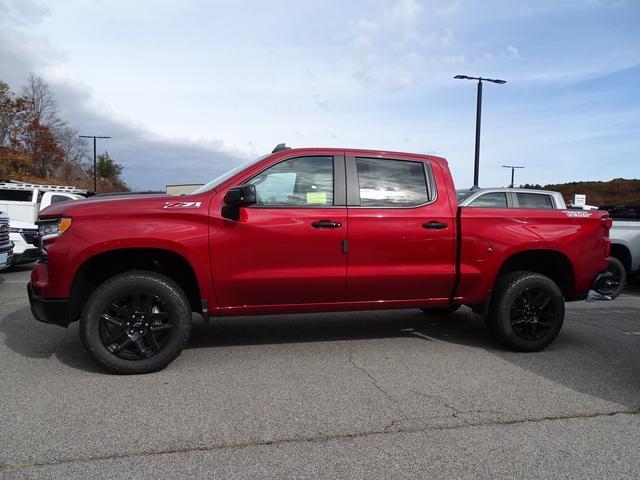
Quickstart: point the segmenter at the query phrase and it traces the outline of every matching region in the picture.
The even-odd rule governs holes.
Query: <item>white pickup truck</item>
[[[10,239],[14,244],[12,265],[31,263],[37,261],[40,257],[40,251],[37,244],[37,228],[35,223],[41,210],[54,203],[82,198],[88,191],[71,186],[40,185],[14,181],[0,182],[0,210],[8,214]]]
[[[628,276],[637,276],[640,272],[640,206],[605,206],[599,207],[608,211],[610,216],[613,220],[613,226],[610,231],[611,245],[611,256],[618,258],[624,267]]]

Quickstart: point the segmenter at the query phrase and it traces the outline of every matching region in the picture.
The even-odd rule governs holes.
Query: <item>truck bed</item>
[[[492,290],[494,281],[506,259],[514,258],[513,261],[536,262],[536,252],[557,252],[557,262],[566,262],[571,274],[564,287],[566,300],[584,298],[596,274],[606,269],[610,243],[601,219],[608,217],[607,212],[595,211],[511,209],[462,207],[458,209],[459,240],[458,251],[458,285],[454,297],[462,302],[472,304],[482,302],[488,292]]]

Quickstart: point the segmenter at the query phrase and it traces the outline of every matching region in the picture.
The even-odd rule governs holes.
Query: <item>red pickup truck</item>
[[[193,311],[208,317],[378,309],[420,308],[428,314],[447,314],[466,304],[485,318],[490,331],[506,347],[524,352],[542,349],[556,337],[564,320],[564,301],[584,299],[589,293],[605,297],[610,291],[606,272],[611,220],[603,212],[458,207],[453,182],[446,160],[433,156],[381,151],[319,148],[289,149],[281,145],[271,154],[229,172],[187,196],[146,195],[96,198],[55,204],[40,213],[39,227],[44,258],[34,269],[28,289],[33,314],[38,320],[65,326],[80,319],[80,337],[87,352],[98,364],[115,373],[142,373],[162,369],[178,356],[189,339]]]

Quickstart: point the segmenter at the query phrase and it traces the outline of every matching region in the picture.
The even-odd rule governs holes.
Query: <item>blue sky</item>
[[[417,0],[293,1],[73,1],[0,0],[0,77],[17,88],[32,71],[42,76],[55,90],[63,116],[83,133],[113,136],[104,146],[125,168],[125,179],[136,188],[163,188],[166,183],[203,182],[242,161],[263,154],[285,140],[290,146],[327,146],[371,148],[439,154],[448,158],[458,187],[471,185],[475,118],[475,83],[451,79],[458,73],[507,79],[507,85],[484,85],[480,182],[482,186],[507,185],[510,173],[500,165],[513,163],[527,167],[517,172],[517,182],[544,183],[640,177],[637,165],[640,146],[640,4],[638,0],[438,1]]]

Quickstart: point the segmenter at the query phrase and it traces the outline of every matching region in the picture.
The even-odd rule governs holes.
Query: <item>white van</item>
[[[53,203],[81,199],[88,191],[71,186],[40,185],[14,181],[0,182],[0,210],[8,214],[10,225],[10,238],[14,245],[12,265],[36,262],[40,257],[40,253],[37,243],[37,228],[35,224],[40,211]]]

